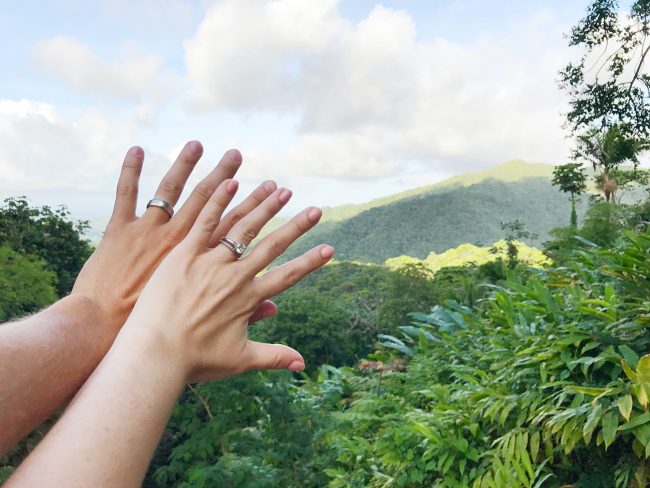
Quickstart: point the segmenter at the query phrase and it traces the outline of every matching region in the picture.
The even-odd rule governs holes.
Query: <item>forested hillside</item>
[[[508,182],[489,179],[467,186],[453,186],[438,188],[366,210],[350,218],[339,221],[326,221],[313,232],[296,243],[284,259],[289,259],[322,242],[328,242],[336,248],[338,258],[377,263],[383,263],[386,259],[401,255],[407,255],[423,259],[432,251],[439,253],[464,243],[479,245],[489,245],[503,237],[501,223],[518,220],[538,237],[525,239],[528,244],[539,244],[548,239],[550,229],[568,222],[571,209],[568,199],[553,186],[548,178],[537,177]],[[585,207],[581,205],[579,215],[583,214]]]

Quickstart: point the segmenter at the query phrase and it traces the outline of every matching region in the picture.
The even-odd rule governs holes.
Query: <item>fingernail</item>
[[[203,150],[203,148],[202,144],[198,141],[194,140],[195,141],[189,141],[187,144],[187,148],[194,154],[202,154]]]
[[[129,149],[129,155],[138,157],[143,155],[144,153],[142,148],[138,146],[134,146]]]
[[[314,207],[308,211],[308,217],[312,223],[317,223],[320,218],[322,214],[322,212],[320,208]]]
[[[235,163],[237,166],[241,164],[242,160],[242,156],[239,150],[235,149],[230,149],[224,154],[224,158],[228,158],[231,162]]]
[[[282,204],[286,204],[289,200],[291,197],[292,193],[290,190],[286,189],[282,188],[284,189],[281,189],[278,196],[279,200]]]
[[[333,247],[327,245],[323,247],[322,247],[320,251],[321,257],[324,259],[329,259],[333,256],[335,251]]]
[[[238,182],[235,180],[230,180],[226,185],[226,191],[231,194],[235,194],[237,190],[238,186]]]
[[[270,181],[266,181],[263,185],[264,188],[269,194],[276,190],[277,187],[274,181],[268,180]]]
[[[288,370],[296,372],[304,370],[305,366],[303,362],[299,361],[294,361],[288,366]]]

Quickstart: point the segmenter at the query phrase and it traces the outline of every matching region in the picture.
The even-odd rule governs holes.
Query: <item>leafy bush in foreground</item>
[[[534,274],[523,284],[512,280],[474,310],[450,303],[445,307],[436,307],[430,315],[416,314],[417,326],[403,327],[404,338],[385,338],[384,343],[413,356],[406,372],[379,371],[371,374],[340,370],[329,380],[356,386],[346,401],[332,414],[321,448],[334,463],[326,468],[331,487],[435,486],[440,487],[503,487],[532,486],[641,487],[650,482],[650,411],[650,357],[642,356],[650,346],[650,234],[627,233],[625,244],[618,250],[579,252],[570,266]],[[318,384],[310,385],[316,399],[321,394]]]

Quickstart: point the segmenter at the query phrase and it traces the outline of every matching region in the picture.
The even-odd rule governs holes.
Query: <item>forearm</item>
[[[0,325],[0,436],[0,454],[5,452],[75,394],[108,350],[114,338],[114,332],[100,323],[98,310],[92,302],[82,297],[67,297],[37,314],[16,322]]]
[[[134,487],[140,485],[151,457],[168,419],[174,404],[183,387],[185,377],[177,362],[171,359],[159,342],[126,331],[119,335],[113,346],[72,402],[63,416],[7,483],[6,487],[49,486],[86,487]]]

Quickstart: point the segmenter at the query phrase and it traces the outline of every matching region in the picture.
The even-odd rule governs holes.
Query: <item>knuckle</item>
[[[310,269],[313,269],[319,267],[322,263],[322,259],[319,252],[313,252],[315,253],[311,253],[307,256],[309,265],[310,265]]]
[[[177,194],[181,192],[183,188],[182,184],[176,181],[169,179],[163,179],[160,185],[160,191],[166,194]]]
[[[241,210],[237,209],[234,209],[233,211],[229,213],[226,219],[229,226],[232,227],[236,224],[243,218],[244,214]]]
[[[251,204],[255,206],[258,206],[263,203],[263,201],[267,198],[268,194],[266,190],[263,188],[261,188],[251,194]]]
[[[278,256],[282,254],[285,250],[284,246],[282,245],[281,241],[273,239],[270,243],[270,248],[273,255]]]
[[[178,160],[178,163],[182,166],[184,166],[186,170],[188,169],[192,169],[195,165],[198,159],[197,156],[192,153],[188,154],[182,154]]]
[[[173,222],[171,222],[168,227],[167,232],[167,237],[169,241],[175,244],[181,241],[185,235],[186,232],[181,225],[177,225]]]
[[[300,281],[302,274],[298,268],[292,267],[287,270],[284,275],[284,280],[286,284],[290,287],[294,285]]]
[[[257,236],[257,230],[252,227],[248,227],[246,228],[245,228],[242,234],[243,238],[246,243],[251,243]]]
[[[124,169],[133,170],[139,171],[141,169],[142,165],[141,161],[136,160],[127,158],[123,163],[123,167]]]
[[[211,233],[213,229],[217,227],[219,223],[219,219],[217,215],[216,215],[212,213],[210,215],[206,216],[203,220],[201,224],[203,229],[206,233]]]
[[[219,166],[228,172],[235,172],[239,167],[241,163],[241,157],[238,151],[228,151],[223,157],[220,161],[218,165]]]
[[[194,193],[199,197],[204,200],[208,200],[211,196],[213,194],[214,190],[213,186],[206,182],[201,182],[194,188]]]
[[[295,230],[300,235],[306,233],[309,228],[308,224],[307,223],[306,218],[298,218],[293,221]]]
[[[180,242],[184,238],[185,234],[184,230],[181,226],[170,223],[166,230],[165,236],[165,240],[168,246],[174,246]]]
[[[131,197],[137,195],[138,191],[138,186],[128,183],[123,183],[118,185],[117,190],[117,195],[123,197]]]
[[[283,360],[282,355],[279,351],[274,353],[273,360],[270,366],[271,366],[272,369],[282,369]]]

